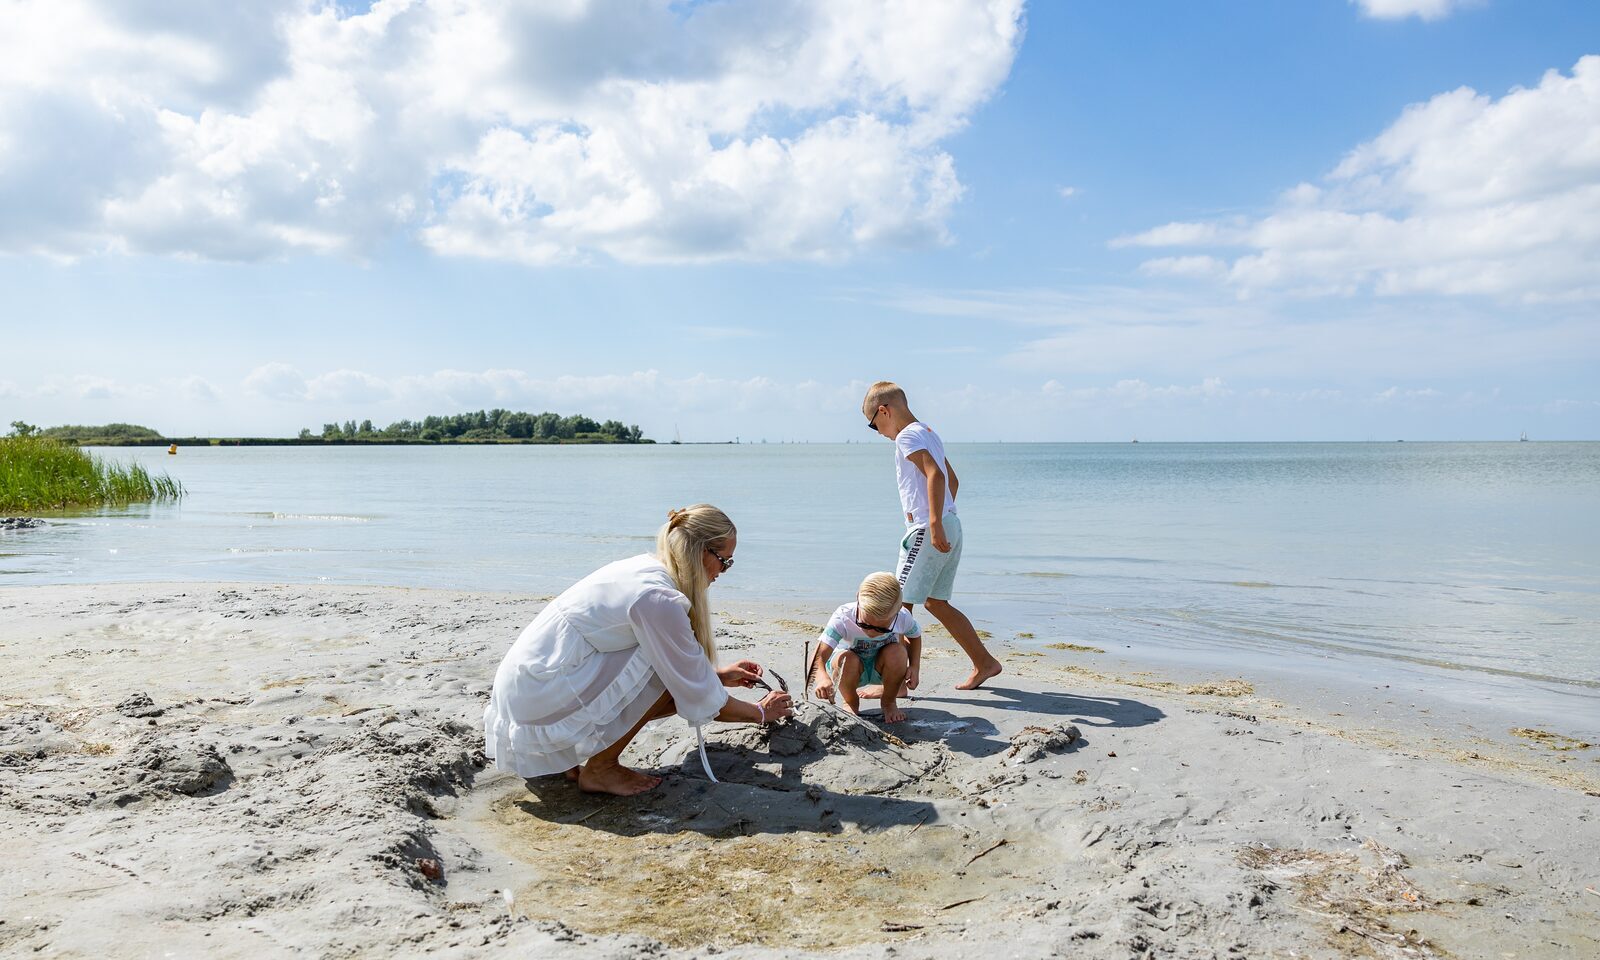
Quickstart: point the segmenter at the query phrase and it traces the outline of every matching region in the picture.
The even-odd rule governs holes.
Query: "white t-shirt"
[[[819,642],[836,650],[851,650],[860,655],[871,654],[887,643],[901,639],[920,636],[920,628],[908,610],[900,609],[891,623],[889,632],[885,634],[869,634],[858,626],[858,605],[854,601],[840,606],[835,610],[819,637]]]
[[[946,455],[942,441],[932,429],[920,421],[913,421],[895,437],[895,459],[897,481],[903,511],[911,516],[907,522],[913,526],[926,526],[931,520],[926,478],[921,470],[909,457],[918,450],[926,450],[941,472],[946,472]],[[947,474],[942,516],[955,515],[954,498]]]

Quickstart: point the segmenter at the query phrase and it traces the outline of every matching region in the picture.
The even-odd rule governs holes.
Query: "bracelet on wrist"
[[[759,703],[756,704],[760,718],[760,724],[764,725],[767,724],[764,709]]]

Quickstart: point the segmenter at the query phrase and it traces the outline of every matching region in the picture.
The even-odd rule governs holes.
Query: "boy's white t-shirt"
[[[941,472],[945,472],[946,456],[942,440],[930,427],[919,421],[914,421],[897,434],[895,439],[896,475],[903,512],[910,515],[908,522],[911,526],[925,526],[931,521],[926,477],[910,458],[918,449],[927,451]],[[955,515],[954,497],[946,474],[943,516]]]
[[[896,615],[887,634],[870,635],[858,626],[858,603],[852,602],[839,606],[833,613],[818,639],[821,643],[838,650],[850,650],[860,654],[872,653],[887,643],[905,637],[920,637],[920,629],[910,612],[902,608]]]

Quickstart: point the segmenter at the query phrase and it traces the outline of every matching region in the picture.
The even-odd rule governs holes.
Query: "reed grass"
[[[22,513],[80,507],[127,505],[133,503],[178,501],[185,493],[181,484],[164,473],[153,477],[142,465],[110,462],[54,439],[32,436],[0,438],[0,513]]]

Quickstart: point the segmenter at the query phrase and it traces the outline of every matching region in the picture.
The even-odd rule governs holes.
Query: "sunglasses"
[[[884,408],[880,405],[869,420],[866,425],[870,432],[877,432],[875,422],[879,412]]]
[[[730,557],[724,557],[720,555],[715,551],[707,547],[706,550],[720,563],[722,571],[726,572],[735,563],[734,558]]]
[[[892,627],[882,627],[864,623],[857,618],[855,621],[856,626],[866,632],[873,635],[882,635],[891,632]]]

